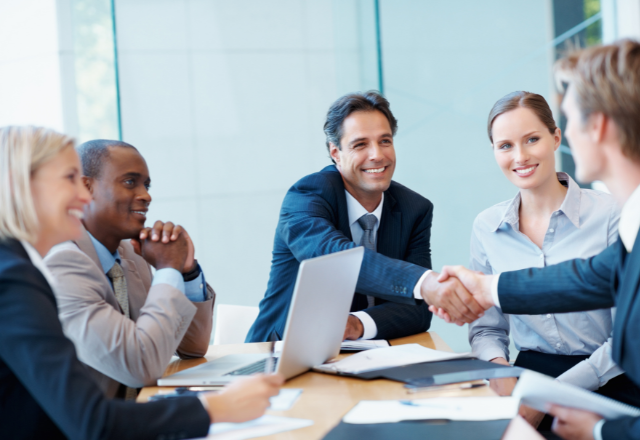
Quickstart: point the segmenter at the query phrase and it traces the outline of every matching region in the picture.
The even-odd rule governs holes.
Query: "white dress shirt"
[[[373,214],[378,220],[374,226],[372,232],[374,243],[377,247],[377,234],[380,224],[384,199],[384,192],[382,196],[380,203],[374,211],[370,213],[345,189],[348,214],[349,224],[353,242],[359,245],[362,240],[364,232],[358,222],[358,219],[367,214]],[[361,339],[374,339],[377,335],[377,327],[375,322],[367,312],[363,311],[358,311],[351,314],[357,317],[363,324],[363,334]]]

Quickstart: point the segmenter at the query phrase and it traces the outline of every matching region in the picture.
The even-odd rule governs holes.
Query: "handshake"
[[[470,323],[483,316],[484,311],[495,305],[493,300],[491,291],[495,276],[489,275],[467,269],[462,266],[444,266],[441,274],[433,271],[429,272],[420,287],[422,297],[429,306],[429,310],[448,323],[454,323],[461,326],[466,323]]]

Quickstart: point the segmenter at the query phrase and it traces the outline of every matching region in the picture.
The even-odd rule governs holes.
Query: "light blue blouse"
[[[519,230],[519,210],[521,198],[520,192],[511,200],[500,203],[484,211],[475,219],[471,240],[471,258],[470,269],[492,274],[532,267],[543,267],[576,258],[588,258],[601,252],[616,240],[619,217],[619,210],[612,197],[604,192],[581,188],[565,173],[558,172],[557,177],[568,189],[565,199],[560,208],[552,214],[541,249]],[[590,355],[590,357],[563,374],[558,379],[592,391],[598,388],[623,371],[611,359],[611,332],[615,309],[606,309],[584,312],[538,315],[504,315],[499,308],[493,307],[469,327],[469,339],[474,355],[483,360],[489,360],[498,357],[509,359],[509,333],[511,332],[517,350],[532,350],[544,353],[567,355]]]

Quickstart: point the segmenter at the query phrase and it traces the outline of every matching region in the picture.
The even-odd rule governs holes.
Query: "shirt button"
[[[547,314],[546,316],[547,318],[551,318],[551,314]]]
[[[561,343],[557,343],[556,346],[558,348],[562,347],[561,346]]]
[[[554,229],[552,228],[548,230],[550,231],[549,232],[553,233],[554,231]]]
[[[201,283],[199,287],[201,289],[203,289],[203,284]]]
[[[544,259],[544,254],[540,254],[539,258],[540,257],[542,259]]]

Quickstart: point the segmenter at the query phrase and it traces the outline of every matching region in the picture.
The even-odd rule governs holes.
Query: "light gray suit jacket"
[[[136,254],[128,240],[123,240],[118,249],[126,279],[131,319],[124,316],[110,283],[103,270],[90,237],[86,231],[76,242],[65,242],[54,247],[45,258],[45,263],[53,274],[56,282],[54,290],[65,335],[75,344],[79,359],[89,366],[98,384],[108,397],[123,396],[123,385],[136,388],[154,384],[163,374],[173,354],[177,352],[180,357],[201,357],[206,353],[211,335],[213,310],[215,294],[212,288],[207,284],[208,299],[204,302],[192,303],[182,292],[167,284],[158,284],[152,287],[152,275],[150,266],[142,257]]]

